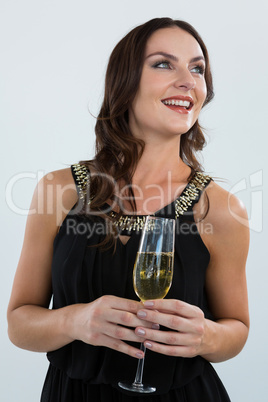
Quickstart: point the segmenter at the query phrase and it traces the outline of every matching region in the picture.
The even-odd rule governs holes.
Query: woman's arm
[[[198,224],[199,229],[202,239],[210,251],[211,259],[207,270],[206,289],[210,308],[216,320],[215,322],[204,318],[204,314],[199,308],[177,300],[155,300],[151,306],[147,302],[143,303],[146,308],[139,311],[137,315],[147,321],[151,320],[172,329],[174,331],[151,331],[142,327],[136,328],[136,333],[146,339],[145,345],[156,352],[176,356],[191,357],[200,355],[210,361],[215,362],[223,361],[232,357],[239,353],[245,344],[248,335],[249,325],[249,320],[245,268],[249,242],[249,234],[246,211],[239,200],[213,183],[209,187],[207,192],[210,206],[206,218]],[[213,230],[208,234],[203,230],[208,223]],[[198,208],[202,208],[202,201]]]
[[[8,331],[11,341],[18,346],[27,349],[38,351],[47,351],[62,346],[71,340],[68,335],[62,333],[65,316],[64,312],[58,311],[51,312],[48,308],[52,294],[51,283],[51,268],[53,248],[53,242],[59,227],[64,217],[63,208],[71,209],[77,199],[76,189],[70,174],[70,168],[50,173],[40,180],[35,190],[30,208],[30,212],[27,220],[23,245],[15,277],[7,314],[8,320]]]
[[[248,301],[246,277],[246,263],[249,245],[249,231],[247,213],[245,208],[241,202],[234,196],[214,184],[210,191],[211,209],[209,219],[212,223],[214,229],[213,234],[204,239],[207,243],[211,257],[206,279],[206,288],[210,307],[217,323],[207,320],[205,332],[203,340],[203,351],[202,355],[209,360],[214,362],[226,360],[238,354],[242,349],[247,339],[249,330],[249,320]]]
[[[128,327],[135,327],[143,323],[135,316],[141,304],[135,301],[123,299],[112,296],[104,296],[94,302],[86,304],[77,304],[54,310],[48,308],[52,296],[51,273],[51,268],[53,249],[53,242],[61,223],[66,215],[77,201],[77,194],[70,168],[47,174],[38,184],[34,194],[30,210],[35,212],[28,215],[23,246],[15,277],[7,314],[8,320],[8,331],[11,341],[19,347],[34,351],[45,352],[57,349],[77,339],[93,345],[106,346],[139,358],[144,356],[139,350],[122,341],[124,340],[139,342],[139,337]]]

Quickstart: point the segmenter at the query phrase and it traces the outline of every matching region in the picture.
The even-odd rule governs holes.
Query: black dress
[[[86,344],[80,341],[75,341],[46,355],[50,363],[40,402],[181,402],[186,401],[225,402],[230,401],[225,389],[211,364],[201,357],[185,358],[166,356],[147,350],[144,369],[143,382],[156,386],[157,390],[154,394],[142,395],[125,391],[118,387],[118,381],[133,382],[138,360],[105,347],[98,347]],[[101,242],[104,237],[104,223],[101,218],[84,216],[76,214],[75,205],[65,219],[54,241],[54,250],[52,266],[53,309],[77,303],[89,303],[103,295],[114,295],[125,298],[138,300],[132,286],[132,273],[144,217],[123,217],[116,222],[121,232],[132,236],[124,246],[118,238],[115,255],[112,250],[100,251],[98,247],[87,247]],[[205,278],[210,256],[199,234],[193,218],[193,205],[199,200],[201,192],[209,183],[211,178],[198,172],[184,190],[179,198],[154,214],[158,216],[176,218],[176,230],[174,272],[173,283],[166,298],[175,298],[200,307],[204,311],[205,317],[213,320],[207,301],[205,289]],[[80,198],[84,200],[88,174],[84,165],[72,165],[72,171]]]

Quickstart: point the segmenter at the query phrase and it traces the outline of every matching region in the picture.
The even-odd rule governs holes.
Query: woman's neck
[[[143,153],[138,163],[133,179],[133,183],[145,182],[154,184],[165,181],[168,175],[172,177],[171,181],[181,182],[186,181],[191,172],[190,168],[184,163],[180,157],[180,136],[173,139],[174,140],[155,142],[157,141],[146,143]]]

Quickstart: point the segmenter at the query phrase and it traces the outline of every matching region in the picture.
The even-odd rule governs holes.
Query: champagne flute
[[[133,283],[135,292],[142,302],[146,300],[161,299],[165,297],[169,290],[172,282],[174,261],[175,219],[170,219],[151,216],[147,216],[141,237],[139,248],[137,254],[133,272]],[[135,379],[132,384],[119,381],[118,385],[125,390],[141,393],[151,393],[156,391],[155,387],[142,384],[144,361],[145,357],[139,360]],[[141,349],[145,354],[146,348],[142,342]]]

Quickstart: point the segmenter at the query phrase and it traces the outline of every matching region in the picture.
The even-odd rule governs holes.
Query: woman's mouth
[[[173,97],[175,98],[170,98],[162,100],[162,103],[170,109],[174,111],[179,113],[188,114],[191,110],[193,106],[193,102],[191,98],[189,97],[179,97],[181,98]]]

